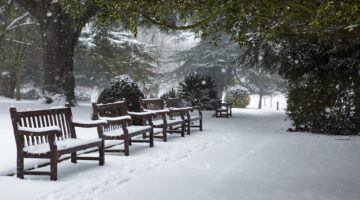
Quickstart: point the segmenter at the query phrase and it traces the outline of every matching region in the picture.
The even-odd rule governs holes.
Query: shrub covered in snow
[[[233,105],[233,107],[242,108],[246,107],[250,102],[250,98],[249,93],[246,88],[238,87],[231,87],[233,88],[229,88],[226,92],[225,101],[227,103],[232,103]]]
[[[136,83],[127,75],[120,75],[111,80],[110,82],[104,89],[99,96],[98,101],[98,103],[109,103],[113,102],[120,101],[125,98],[128,102],[129,110],[134,111],[138,111],[140,110],[139,99],[140,97],[144,98],[144,94],[141,91]]]
[[[188,103],[193,106],[197,105],[201,106],[205,109],[213,109],[213,100],[218,97],[217,96],[216,90],[216,86],[213,80],[209,77],[203,77],[198,74],[191,74],[185,78],[184,82],[180,82],[179,85],[179,94],[181,98],[182,98]]]

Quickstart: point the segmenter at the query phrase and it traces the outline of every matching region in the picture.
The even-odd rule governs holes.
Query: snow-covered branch
[[[8,31],[9,29],[13,29],[16,24],[17,24],[22,20],[30,15],[30,13],[28,12],[26,12],[24,13],[20,16],[15,19],[10,23],[9,24],[5,29],[4,31]]]

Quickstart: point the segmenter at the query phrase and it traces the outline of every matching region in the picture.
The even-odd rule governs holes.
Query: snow
[[[129,134],[134,133],[141,131],[146,130],[152,127],[150,126],[139,126],[133,125],[135,126],[129,126],[127,127],[128,131]],[[110,136],[118,136],[123,135],[123,129],[121,128],[117,129],[116,129],[104,132],[104,135],[112,137]]]
[[[131,117],[127,115],[126,116],[114,117],[100,117],[100,119],[107,121],[113,122],[115,121],[130,120],[131,120]]]
[[[193,130],[190,136],[180,137],[176,135],[170,135],[166,143],[156,138],[154,148],[149,148],[144,144],[131,144],[131,154],[128,158],[121,153],[106,153],[105,166],[99,166],[96,161],[79,161],[76,165],[67,160],[58,164],[58,182],[51,182],[47,176],[25,176],[25,180],[18,179],[14,176],[0,176],[1,199],[57,199],[61,200],[72,199],[80,200],[85,199],[106,199],[110,200],[122,198],[135,200],[140,199],[194,199],[198,200],[227,199],[258,199],[295,200],[299,199],[334,200],[342,199],[351,200],[360,200],[360,153],[360,139],[356,136],[341,136],[319,135],[307,133],[290,133],[285,130],[289,127],[290,122],[285,120],[285,115],[284,111],[267,110],[249,109],[234,109],[232,118],[212,118],[212,112],[204,111],[204,131]],[[0,140],[0,174],[4,175],[16,169],[16,151],[9,113],[9,105],[14,105],[20,110],[31,108],[39,109],[51,106],[30,101],[18,102],[0,98],[0,125],[1,129]],[[83,120],[91,119],[91,103],[86,103],[72,109],[74,117]],[[93,138],[97,136],[96,129],[76,129],[79,138]],[[50,170],[48,166],[40,169],[40,171]],[[95,152],[91,156],[98,156]]]
[[[128,114],[136,116],[142,116],[150,114],[156,114],[156,112],[148,111],[144,112],[128,112]]]
[[[57,149],[59,151],[72,148],[75,147],[89,144],[101,141],[101,139],[100,138],[86,139],[81,139],[67,138],[69,139],[60,140],[56,141]],[[26,152],[36,154],[44,154],[50,152],[50,145],[46,143],[45,144],[41,144],[32,146],[25,147],[24,150]]]
[[[94,125],[107,124],[107,120],[103,119],[95,120],[83,120],[73,119],[72,122],[78,124]]]
[[[37,133],[51,131],[61,131],[60,127],[58,126],[52,126],[37,128],[24,127],[18,126],[18,130],[20,131],[24,131],[33,133]]]

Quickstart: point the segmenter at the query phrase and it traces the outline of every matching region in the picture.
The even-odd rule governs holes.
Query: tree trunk
[[[67,101],[73,105],[76,103],[75,98],[74,90],[75,86],[75,82],[73,74],[73,63],[74,51],[76,43],[80,33],[80,31],[74,31],[70,28],[68,28],[55,20],[49,20],[41,24],[41,28],[43,45],[43,58],[44,72],[43,89],[44,95],[49,96],[57,94],[65,96]]]
[[[259,96],[259,100],[258,109],[262,109],[262,105],[263,91],[264,90],[260,89]]]

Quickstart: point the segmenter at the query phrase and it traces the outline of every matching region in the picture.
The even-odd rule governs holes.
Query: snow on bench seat
[[[59,151],[73,148],[74,147],[81,146],[93,143],[99,142],[103,139],[99,138],[89,139],[67,138],[69,139],[59,140],[55,142],[57,146],[57,151]],[[45,154],[49,152],[50,152],[50,145],[47,143],[43,143],[45,144],[41,144],[32,146],[24,147],[23,150],[25,152],[33,154]]]
[[[108,121],[110,122],[114,122],[124,120],[131,120],[131,117],[127,115],[123,116],[115,117],[99,117],[101,121],[102,120]]]
[[[144,111],[148,112],[163,113],[167,113],[171,111],[169,109],[165,109],[155,110],[144,109]]]
[[[135,133],[141,131],[145,131],[150,129],[153,127],[146,125],[148,126],[138,126],[132,125],[127,127],[129,135],[130,134]],[[120,129],[117,129],[109,131],[104,132],[105,137],[106,136],[110,136],[110,137],[123,135],[124,133],[122,128],[118,128]]]
[[[58,126],[51,126],[38,128],[24,127],[18,125],[18,130],[20,131],[24,131],[33,133],[37,133],[51,131],[61,131],[60,127]]]
[[[75,124],[86,124],[95,125],[107,123],[107,121],[103,119],[98,119],[100,120],[73,120],[71,121]]]
[[[167,119],[167,124],[169,125],[176,124],[180,124],[184,121],[180,118],[175,118],[171,119]],[[161,119],[157,120],[153,120],[153,125],[155,126],[159,126],[163,124],[163,120]]]

